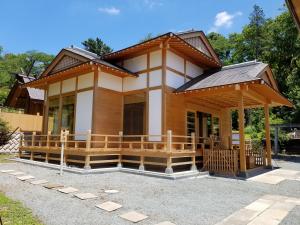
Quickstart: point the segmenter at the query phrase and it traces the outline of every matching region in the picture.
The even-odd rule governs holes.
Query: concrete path
[[[289,213],[293,208],[300,205],[300,198],[295,198],[283,196],[275,195],[266,195],[261,198],[257,200],[252,203],[229,216],[216,225],[263,225],[261,224],[268,225],[276,225],[280,223]]]
[[[283,181],[286,180],[293,180],[300,181],[300,172],[295,170],[277,169],[276,169],[269,172],[247,179],[250,181],[261,182],[261,183],[274,184],[272,185],[278,184]]]

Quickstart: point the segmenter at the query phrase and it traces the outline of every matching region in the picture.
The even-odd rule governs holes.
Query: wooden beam
[[[271,168],[272,167],[271,154],[271,145],[270,132],[269,115],[269,105],[267,104],[264,105],[265,121],[265,130],[266,144],[267,160],[267,167]]]
[[[253,89],[249,88],[248,90],[243,92],[244,95],[252,99],[253,99],[258,102],[262,104],[265,104],[267,101],[267,99],[263,96],[259,94],[255,91]]]
[[[240,98],[238,110],[239,131],[239,139],[240,145],[239,143],[240,151],[240,170],[241,176],[246,176],[246,160],[245,147],[245,143],[244,124],[244,99],[243,92],[240,92]]]

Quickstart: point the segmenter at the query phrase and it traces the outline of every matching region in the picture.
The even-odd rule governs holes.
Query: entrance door
[[[137,103],[125,104],[124,107],[124,134],[127,135],[142,135],[144,132],[144,105],[146,105],[142,102],[143,103]]]

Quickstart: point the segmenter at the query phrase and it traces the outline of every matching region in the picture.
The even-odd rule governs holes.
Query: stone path
[[[284,196],[274,195],[266,195],[261,198],[229,216],[219,223],[216,224],[219,225],[263,225],[261,224],[268,225],[276,225],[280,223],[289,213],[293,208],[300,205],[300,198],[293,198]]]
[[[300,171],[281,169],[276,169],[269,172],[247,179],[250,181],[261,182],[259,183],[274,184],[272,185],[278,184],[283,181],[286,180],[295,180],[300,181]]]
[[[35,179],[35,177],[31,175],[25,175],[25,173],[21,171],[7,170],[1,170],[0,172],[8,174],[8,175],[18,176],[17,178],[18,179],[22,181],[28,181],[28,183],[35,185],[41,185],[45,188],[59,191],[60,192],[66,194],[74,194],[74,196],[82,200],[85,200],[97,198],[99,197],[91,193],[79,193],[79,190],[73,187],[64,187],[64,185],[52,183],[44,179]],[[130,211],[128,212],[118,216],[120,217],[131,222],[135,223],[139,222],[148,218],[148,216],[135,211]],[[106,211],[108,212],[112,212],[117,210],[123,207],[123,206],[117,203],[109,201],[108,201],[101,204],[97,204],[96,207]],[[120,192],[117,190],[104,190],[104,193],[111,194],[116,194]],[[176,225],[168,221],[165,221],[155,225]],[[19,176],[17,175],[22,175],[24,176]]]

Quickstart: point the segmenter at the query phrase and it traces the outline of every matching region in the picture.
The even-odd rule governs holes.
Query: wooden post
[[[167,160],[167,168],[165,169],[165,173],[168,174],[172,174],[173,173],[172,164],[172,159],[170,155],[168,155]]]
[[[60,173],[61,177],[63,174],[63,170],[64,158],[64,154],[65,138],[65,131],[63,130],[61,130],[60,138],[61,146],[61,150],[60,165]]]
[[[167,151],[170,152],[172,151],[172,132],[173,131],[169,130],[167,132]]]
[[[47,140],[46,145],[49,149],[50,145],[50,139],[51,131],[48,131],[47,136]]]
[[[68,146],[68,142],[69,130],[65,130],[65,136],[64,134],[65,142],[65,148],[69,147]]]
[[[246,171],[246,160],[245,147],[245,143],[244,124],[244,100],[243,93],[241,93],[239,105],[238,109],[238,113],[239,131],[239,138],[240,156],[240,176],[246,177],[247,176]]]
[[[140,161],[139,170],[144,171],[145,170],[144,163],[144,156],[140,156]]]
[[[122,145],[123,135],[123,131],[119,131],[119,148],[120,152],[122,149]],[[122,166],[122,156],[121,151],[118,157],[118,162],[117,167],[121,168]]]
[[[105,138],[104,143],[105,141],[104,148],[107,149],[108,147],[108,136],[105,136]]]
[[[191,157],[192,159],[192,163],[191,170],[195,171],[196,169],[197,171],[196,160],[196,139],[194,131],[193,133],[191,133],[192,150],[194,153],[195,154]]]
[[[193,131],[191,134],[191,139],[192,151],[194,151],[195,153],[196,149],[196,139],[195,134]]]
[[[35,138],[36,132],[32,132],[32,147],[36,146],[35,145]]]
[[[91,130],[89,130],[87,131],[86,144],[86,150],[89,150],[91,146]]]
[[[267,166],[268,168],[272,168],[271,150],[271,145],[270,132],[269,115],[269,105],[267,104],[264,105],[265,121],[265,128],[266,144],[267,160]]]
[[[90,155],[86,155],[85,158],[85,162],[84,169],[91,169],[90,162]]]
[[[141,150],[144,150],[144,136],[141,136]]]

